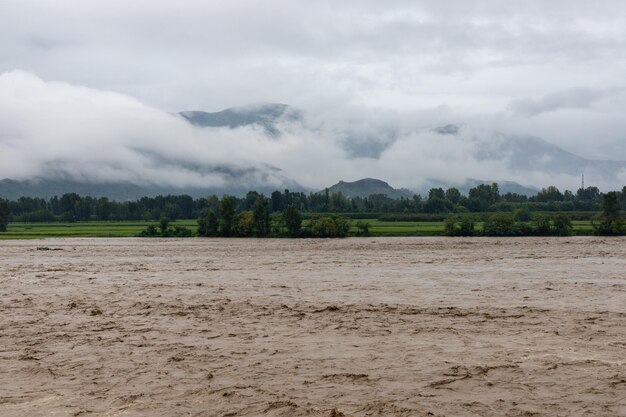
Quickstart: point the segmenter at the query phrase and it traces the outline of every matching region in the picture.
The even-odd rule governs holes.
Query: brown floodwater
[[[65,239],[0,242],[0,416],[469,416],[626,416],[626,238],[571,237],[567,238],[361,238],[337,240],[239,239]]]

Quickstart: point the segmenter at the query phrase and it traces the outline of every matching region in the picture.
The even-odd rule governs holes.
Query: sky
[[[158,1],[0,0],[0,177],[25,178],[44,174],[56,166],[83,179],[130,178],[137,181],[168,181],[183,185],[224,180],[171,167],[164,170],[136,149],[150,147],[199,164],[231,163],[240,166],[278,166],[284,175],[308,187],[320,187],[344,179],[381,176],[398,186],[413,187],[427,176],[459,181],[464,177],[514,180],[528,184],[552,180],[539,172],[516,173],[501,164],[486,164],[466,156],[476,139],[487,139],[495,132],[511,135],[535,135],[584,157],[626,159],[626,2],[609,0],[450,1],[300,0]],[[256,129],[211,129],[200,132],[171,117],[171,113],[188,110],[217,111],[228,107],[263,102],[286,103],[303,110],[316,129],[289,128],[282,139],[271,142]],[[378,158],[352,158],[341,142],[341,133],[351,128],[366,137],[397,138]],[[428,131],[448,122],[463,126],[466,136],[442,143]],[[574,177],[556,178],[559,186],[573,188]]]

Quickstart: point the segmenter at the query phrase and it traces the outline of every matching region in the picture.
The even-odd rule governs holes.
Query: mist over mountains
[[[529,194],[544,186],[551,185],[576,190],[584,173],[588,183],[605,189],[620,188],[626,181],[626,161],[593,159],[574,154],[545,140],[531,135],[503,133],[487,123],[462,117],[444,109],[422,113],[405,114],[365,108],[299,109],[286,104],[266,103],[230,108],[216,112],[193,110],[172,114],[153,108],[125,95],[43,80],[29,73],[14,71],[0,75],[0,180],[0,198],[25,195],[48,196],[68,192],[130,200],[145,195],[170,194],[228,194],[241,195],[250,189],[267,193],[273,190],[318,191],[341,181],[349,182],[366,178],[377,178],[392,185],[404,195],[427,192],[430,187],[456,187],[464,191],[479,183],[499,182],[503,190]]]

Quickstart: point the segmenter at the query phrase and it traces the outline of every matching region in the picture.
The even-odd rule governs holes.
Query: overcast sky
[[[26,83],[30,92],[36,91],[39,82],[50,83],[58,95],[72,95],[73,88],[87,88],[98,101],[113,93],[153,111],[218,110],[226,107],[259,102],[285,102],[322,117],[398,120],[417,119],[426,127],[444,122],[471,125],[507,133],[538,135],[569,150],[591,157],[626,159],[626,2],[619,0],[481,1],[279,0],[257,1],[61,0],[0,0],[0,72],[5,78],[4,87]],[[15,110],[15,96],[3,106]],[[8,121],[0,139],[7,141]],[[28,111],[42,111],[42,107],[33,105]],[[48,123],[63,123],[61,115]],[[66,96],[51,101],[67,102]],[[22,130],[13,122],[11,130]],[[370,169],[384,172],[380,165]],[[5,168],[0,175],[12,174]]]

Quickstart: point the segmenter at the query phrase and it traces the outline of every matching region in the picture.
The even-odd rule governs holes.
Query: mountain
[[[288,188],[293,191],[308,191],[295,182],[290,182],[277,186],[259,184],[259,185],[250,186],[243,184],[238,184],[234,181],[226,187],[173,187],[154,185],[140,185],[129,182],[81,182],[68,179],[50,179],[36,178],[36,179],[20,181],[9,179],[0,180],[0,198],[12,200],[16,200],[22,196],[48,198],[55,196],[60,196],[66,193],[76,193],[82,196],[105,197],[117,201],[133,201],[145,196],[152,197],[159,195],[177,195],[186,194],[196,198],[206,197],[213,194],[220,196],[225,194],[241,197],[251,190],[255,190],[268,195],[275,190]]]
[[[358,197],[367,197],[373,194],[384,194],[391,198],[410,197],[415,193],[405,189],[394,189],[387,183],[378,179],[367,178],[351,182],[340,181],[336,184],[328,188],[330,194],[340,192],[344,195],[351,198]]]
[[[268,135],[276,137],[281,133],[276,124],[282,121],[298,121],[302,120],[302,116],[301,112],[285,104],[277,103],[264,103],[260,104],[229,108],[218,112],[190,111],[179,112],[179,115],[186,119],[192,124],[199,127],[227,127],[232,129],[245,126],[256,125],[261,126]]]
[[[538,188],[531,186],[525,186],[513,181],[482,180],[469,178],[462,183],[454,183],[446,182],[434,179],[430,179],[424,182],[419,189],[415,191],[424,197],[428,195],[428,191],[432,188],[442,188],[445,190],[452,187],[457,188],[463,195],[467,195],[470,189],[482,184],[488,184],[497,183],[501,195],[505,194],[509,192],[529,196],[536,195],[539,190]]]
[[[529,136],[512,136],[496,133],[475,137],[462,126],[450,124],[426,130],[402,128],[401,124],[351,123],[337,125],[332,121],[306,121],[302,112],[286,104],[266,103],[225,109],[217,112],[188,111],[177,114],[182,120],[200,128],[218,127],[232,129],[249,126],[256,127],[265,134],[258,140],[276,143],[288,123],[297,123],[300,127],[293,132],[308,130],[310,140],[329,137],[342,147],[348,159],[370,160],[375,165],[397,141],[422,141],[420,146],[427,148],[432,141],[449,141],[453,144],[462,144],[466,150],[466,163],[478,165],[484,162],[497,167],[497,173],[488,181],[473,179],[452,183],[436,178],[421,178],[421,187],[413,190],[425,196],[432,187],[448,188],[454,186],[464,193],[481,183],[499,183],[501,193],[512,192],[528,195],[536,194],[537,190],[534,186],[501,180],[505,178],[520,179],[531,173],[533,178],[560,178],[559,184],[575,184],[583,173],[589,184],[612,187],[616,184],[621,188],[626,170],[626,161],[588,159],[565,150],[540,138]],[[202,162],[203,158],[194,158],[183,152],[168,152],[150,143],[138,144],[132,142],[123,148],[123,153],[148,170],[144,171],[114,159],[101,162],[101,166],[76,171],[76,162],[70,158],[51,158],[40,163],[39,176],[19,181],[7,179],[0,181],[0,198],[17,198],[21,196],[47,197],[72,192],[99,197],[104,196],[118,200],[131,200],[144,196],[163,194],[187,194],[197,197],[213,194],[230,194],[240,196],[251,190],[267,193],[277,189],[289,189],[295,191],[309,191],[291,178],[277,166],[269,160],[231,164],[227,161]],[[395,189],[383,181],[367,178],[354,182],[340,182],[330,187],[331,192],[341,192],[348,196],[367,196],[371,194],[385,194],[393,198],[412,196],[412,191]],[[115,172],[119,181],[102,181],[102,176],[91,176],[95,173]],[[185,183],[186,178],[201,186],[164,186],[159,181],[169,184]],[[203,182],[222,185],[218,187],[202,186]],[[544,187],[551,184],[534,184]]]
[[[626,161],[588,159],[567,151],[540,138],[529,136],[508,136],[499,135],[492,141],[485,141],[480,143],[475,154],[476,159],[490,161],[505,160],[512,172],[522,172],[537,171],[555,174],[565,174],[575,176],[579,176],[583,174],[588,178],[596,182],[615,182],[618,178],[619,174],[626,171]]]
[[[508,193],[514,193],[529,196],[536,195],[539,189],[535,187],[522,185],[516,182],[511,181],[489,181],[473,179],[467,179],[462,185],[458,187],[462,194],[467,195],[470,189],[482,184],[491,184],[495,182],[498,184],[499,191],[501,195]]]

